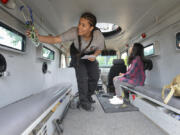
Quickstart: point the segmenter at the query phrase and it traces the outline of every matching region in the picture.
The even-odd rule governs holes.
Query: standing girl
[[[74,45],[72,47],[77,53],[73,55],[71,65],[75,68],[77,77],[78,87],[79,92],[80,104],[82,108],[88,111],[94,111],[94,107],[90,104],[93,102],[92,97],[91,97],[95,90],[97,86],[97,84],[99,77],[99,73],[98,64],[96,60],[96,58],[101,52],[101,51],[104,47],[104,38],[102,34],[99,30],[96,29],[96,25],[97,21],[95,16],[91,13],[87,12],[81,15],[78,26],[70,28],[69,30],[57,36],[45,36],[39,35],[37,32],[37,36],[40,42],[42,42],[50,44],[54,44],[63,42],[68,41],[73,41]],[[29,36],[31,31],[27,31],[27,35]],[[83,57],[83,56],[88,54],[89,57]]]

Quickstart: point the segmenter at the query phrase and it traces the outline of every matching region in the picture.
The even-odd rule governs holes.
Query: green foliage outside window
[[[98,55],[97,60],[99,63],[99,67],[111,67],[113,63],[113,59],[117,59],[117,56],[99,56]]]
[[[0,27],[0,44],[5,46],[20,50],[22,50],[22,44],[23,40],[22,36],[19,35],[3,27]]]
[[[42,50],[43,52],[43,57],[51,60],[54,60],[54,51],[51,50],[45,47],[44,46]]]

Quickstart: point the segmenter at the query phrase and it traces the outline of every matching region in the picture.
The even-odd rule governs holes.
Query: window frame
[[[14,48],[0,43],[0,47],[3,48],[12,49],[10,50],[21,52],[25,52],[26,46],[26,36],[19,32],[13,28],[7,25],[0,21],[0,26],[12,32],[17,35],[22,37],[22,49],[21,50],[19,49]]]
[[[107,55],[101,56],[103,55],[99,55],[96,57],[104,57],[111,56],[111,57],[115,56],[116,58],[115,59],[119,58],[118,57],[117,55],[109,55],[105,56]],[[106,66],[102,66],[99,64],[99,69],[100,68],[109,68],[113,65],[113,61],[112,60],[112,65],[107,66],[105,65]],[[98,64],[99,62],[98,59],[95,59],[98,61]]]
[[[153,54],[147,55],[145,56],[145,53],[144,56],[145,57],[149,57],[156,55],[155,54],[155,48],[154,43],[151,43],[149,44],[145,46],[144,45],[143,52],[144,53],[144,49],[150,46],[153,46]]]
[[[60,68],[64,68],[68,67],[67,66],[66,59],[66,55],[63,53],[61,53],[60,56],[61,60],[60,58]],[[65,60],[65,63],[64,64],[65,64],[64,67],[63,66],[63,63],[61,62],[64,62],[63,60]],[[62,56],[64,56],[64,59],[63,58]]]
[[[128,57],[128,50],[127,49],[123,51],[120,53],[120,59],[122,59],[121,56],[122,58],[122,54],[126,52]]]
[[[102,34],[103,34],[105,38],[109,38],[118,34],[122,31],[121,27],[119,25],[118,28],[112,31],[108,32],[102,32]]]
[[[176,49],[179,50],[180,50],[180,45],[179,47],[180,41],[180,31],[175,33],[177,34],[175,35],[176,37]],[[179,39],[177,39],[178,36]]]
[[[41,52],[42,50],[42,55],[43,59],[51,60],[51,61],[55,60],[55,51],[54,51],[47,47],[43,45],[42,48]],[[43,48],[44,48],[52,52],[53,52],[53,59],[47,58],[43,56]]]
[[[122,28],[120,26],[113,23],[102,22],[98,22],[96,27],[102,32],[103,36],[107,39],[114,37],[114,36],[119,34],[122,30]],[[110,24],[117,26],[117,28],[111,31],[108,31],[104,32],[100,29],[102,28],[97,25],[112,25]]]

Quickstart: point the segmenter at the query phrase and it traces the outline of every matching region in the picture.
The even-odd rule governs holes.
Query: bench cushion
[[[134,89],[139,92],[147,96],[159,101],[163,103],[163,101],[161,97],[161,90],[163,89],[159,88],[155,88],[148,86],[136,86]],[[180,98],[178,97],[172,97],[170,101],[169,100],[168,105],[178,109],[180,110]],[[166,92],[165,94],[167,94]]]
[[[37,94],[33,95],[21,100],[9,105],[4,107],[0,109],[0,131],[2,135],[19,135],[31,124],[47,109],[64,94],[65,94],[68,89],[71,88],[71,84],[69,83],[62,83],[43,91]]]

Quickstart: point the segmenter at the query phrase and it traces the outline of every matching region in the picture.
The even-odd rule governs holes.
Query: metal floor
[[[94,99],[96,99],[96,103],[94,104],[95,108],[96,108],[94,112],[90,112],[84,111],[82,108],[81,110],[77,109],[69,109],[67,115],[64,120],[63,127],[64,127],[64,131],[63,135],[166,135],[168,134],[163,131],[150,120],[144,116],[141,112],[136,111],[132,112],[109,113],[104,113],[104,112],[95,96]]]

